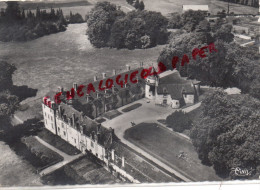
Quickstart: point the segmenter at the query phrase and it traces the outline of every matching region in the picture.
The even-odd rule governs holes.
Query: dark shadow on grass
[[[11,90],[12,94],[17,96],[18,98],[19,96],[19,100],[22,101],[26,99],[31,97],[35,97],[37,93],[38,89],[29,88],[29,87],[25,85],[21,86],[14,86],[16,85],[12,86]]]

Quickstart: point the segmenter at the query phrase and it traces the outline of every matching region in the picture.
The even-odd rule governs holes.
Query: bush
[[[174,131],[182,133],[180,132],[182,132],[187,129],[190,129],[192,121],[191,123],[191,121],[187,114],[181,111],[177,111],[173,113],[166,118],[166,123],[168,127],[173,129]]]

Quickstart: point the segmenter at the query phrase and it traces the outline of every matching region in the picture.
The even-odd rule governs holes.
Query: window
[[[178,105],[178,102],[176,102],[176,105]]]
[[[52,115],[51,117],[51,122],[52,120]]]
[[[94,148],[94,144],[91,140],[91,147]]]
[[[76,139],[74,139],[74,140],[76,144]]]
[[[187,96],[187,94],[184,94],[185,99]]]
[[[54,129],[53,124],[52,122],[51,127],[52,125],[52,129]]]
[[[64,124],[62,122],[62,128],[64,128]]]
[[[64,130],[63,134],[64,132],[64,136],[66,136],[66,132]]]
[[[58,131],[60,131],[60,128],[58,126]]]
[[[47,118],[45,121],[46,125],[47,123]]]

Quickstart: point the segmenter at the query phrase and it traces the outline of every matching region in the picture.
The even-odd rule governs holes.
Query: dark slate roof
[[[89,79],[82,83],[82,84],[86,86],[83,90],[85,96],[79,97],[76,95],[75,94],[75,99],[80,100],[78,101],[82,104],[86,104],[87,102],[87,98],[86,94],[87,90],[87,85],[90,83],[92,83],[95,89],[95,92],[91,91],[91,92],[89,95],[89,99],[90,101],[96,99],[97,95],[97,93],[100,95],[98,96],[103,98],[105,96],[105,91],[99,91],[99,84],[102,79],[103,81],[103,86],[105,86],[105,83],[107,79],[111,79],[113,80],[114,88],[115,92],[125,91],[127,89],[131,90],[132,85],[133,86],[135,86],[139,83],[140,84],[145,84],[145,80],[141,78],[141,72],[143,69],[143,67],[138,67],[140,68],[133,69],[129,71],[126,71],[122,73],[119,73],[113,76],[109,76],[103,79],[104,78],[100,78],[96,81],[93,81],[93,79]],[[123,88],[119,85],[116,82],[116,77],[120,74],[121,76],[120,80],[124,81],[124,78],[127,73],[128,75],[128,79],[127,87],[123,86]],[[138,83],[132,84],[134,83],[130,82],[130,76],[132,72],[137,71],[138,69],[138,73],[135,78],[137,79],[138,77]],[[113,93],[112,92],[112,89],[108,89],[106,93],[109,94]],[[79,83],[78,86],[80,85]]]
[[[195,92],[195,90],[193,86],[192,85],[192,81],[183,79],[178,72],[174,72],[159,79],[159,85],[157,89],[157,93],[160,94],[170,94],[172,99],[181,99],[183,93],[186,94],[194,94]]]
[[[158,94],[170,94],[172,99],[180,99],[182,98],[182,94],[194,94],[195,92],[194,87],[191,86],[191,84],[163,84],[158,86],[157,91]]]
[[[189,81],[184,79],[180,76],[179,72],[174,72],[170,74],[159,79],[159,85],[164,84],[186,84],[191,82]]]
[[[93,131],[96,135],[99,130],[99,143],[104,146],[106,147],[109,146],[110,138],[112,137],[113,141],[118,139],[110,130],[104,127],[96,122],[92,120],[86,116],[83,116],[82,113],[76,110],[71,106],[61,103],[60,105],[61,115],[62,113],[61,117],[67,122],[73,117],[73,112],[75,115],[75,120],[76,125],[75,128],[76,130],[80,131],[80,126],[84,127],[83,128],[83,133],[90,138]],[[66,117],[63,116],[66,115]]]

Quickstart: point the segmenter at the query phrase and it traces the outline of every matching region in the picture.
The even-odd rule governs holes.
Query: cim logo
[[[231,175],[234,176],[241,176],[239,177],[251,176],[253,171],[255,170],[251,168],[252,169],[242,169],[238,167],[235,168],[232,168],[231,171]]]

